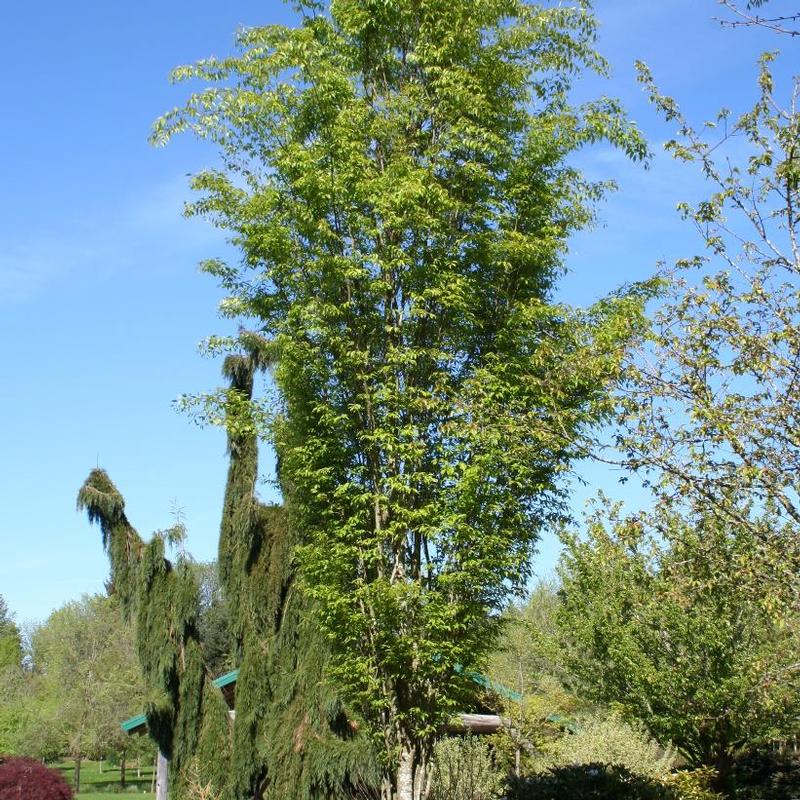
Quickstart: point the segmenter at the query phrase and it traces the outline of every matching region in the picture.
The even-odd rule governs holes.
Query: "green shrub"
[[[554,767],[542,773],[511,781],[507,795],[508,800],[681,800],[675,791],[661,781],[634,773],[622,766],[599,764],[583,764]]]
[[[707,766],[691,770],[681,770],[666,777],[664,782],[674,790],[676,795],[676,800],[722,800],[722,796],[712,790],[711,785],[716,775],[715,771]]]
[[[450,738],[439,741],[434,748],[431,800],[493,800],[500,797],[504,781],[503,777],[494,765],[489,745],[485,741],[469,736],[465,738]]]
[[[652,778],[662,778],[669,774],[675,764],[676,752],[669,747],[665,749],[649,736],[643,727],[635,723],[629,723],[614,714],[603,716],[597,715],[580,720],[577,733],[567,734],[550,743],[534,763],[534,770],[538,772],[558,767],[597,763],[623,766],[632,773]]]

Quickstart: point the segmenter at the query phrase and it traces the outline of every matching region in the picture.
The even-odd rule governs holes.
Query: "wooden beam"
[[[495,733],[504,727],[508,727],[509,721],[502,718],[498,715],[490,714],[470,714],[464,713],[456,716],[448,727],[448,731],[452,733],[472,733],[478,735],[483,735]]]

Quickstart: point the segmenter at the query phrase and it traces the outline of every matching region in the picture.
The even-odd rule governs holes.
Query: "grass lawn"
[[[81,792],[76,795],[76,800],[118,800],[125,797],[153,799],[154,795],[150,793],[154,768],[153,764],[142,765],[141,774],[137,777],[136,761],[129,762],[126,769],[126,788],[124,792],[120,790],[120,776],[119,765],[104,761],[102,773],[98,761],[84,760],[81,764]],[[60,771],[70,786],[74,786],[74,761],[61,761],[48,765]]]
[[[154,800],[155,794],[143,793],[144,794],[127,792],[122,793],[118,792],[116,793],[94,792],[86,793],[82,792],[75,796],[75,800],[122,800],[127,797],[132,798],[137,798],[137,800]]]

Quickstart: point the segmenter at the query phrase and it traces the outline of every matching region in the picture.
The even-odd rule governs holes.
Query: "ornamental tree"
[[[250,355],[226,358],[224,371],[231,384],[225,391],[230,461],[222,511],[218,567],[209,579],[182,549],[176,564],[164,557],[164,531],[145,544],[127,519],[123,497],[103,470],[93,469],[79,493],[79,504],[100,527],[111,565],[112,586],[135,630],[138,655],[150,692],[146,708],[149,733],[170,760],[170,795],[176,798],[193,797],[200,791],[237,800],[318,800],[372,795],[379,781],[372,745],[326,675],[328,650],[304,595],[297,590],[293,557],[296,535],[283,506],[262,504],[257,497],[258,440],[250,405],[255,373],[261,364],[256,340],[250,340]],[[239,669],[235,687],[236,713],[232,731],[226,702],[211,680],[228,657]],[[222,609],[222,620],[210,621],[206,615],[216,602]],[[215,628],[218,633],[203,640]]]
[[[269,26],[241,31],[238,55],[177,68],[174,79],[199,81],[207,85],[156,123],[153,137],[158,144],[185,130],[217,143],[223,166],[199,173],[192,183],[201,196],[188,210],[226,229],[243,254],[240,265],[213,260],[204,265],[228,292],[224,313],[243,319],[266,341],[279,394],[267,432],[278,449],[281,482],[289,494],[300,582],[334,654],[328,670],[373,735],[383,766],[382,797],[406,799],[425,796],[432,744],[463,696],[466,673],[482,665],[497,628],[497,612],[529,575],[529,558],[541,527],[562,512],[562,477],[581,450],[580,434],[606,412],[606,389],[617,376],[620,347],[640,320],[640,298],[620,295],[582,313],[551,302],[570,233],[591,223],[594,203],[610,185],[588,182],[568,161],[581,146],[601,141],[621,148],[635,160],[646,156],[646,147],[615,101],[603,98],[576,108],[567,101],[573,77],[584,70],[605,73],[606,65],[593,49],[596,26],[587,3],[553,7],[514,0],[332,0],[300,0],[298,27]]]
[[[708,513],[685,517],[660,506],[653,514],[623,517],[618,506],[603,508],[588,520],[586,537],[564,534],[565,551],[560,564],[562,606],[560,620],[569,647],[571,667],[591,698],[615,706],[643,723],[661,743],[673,742],[691,766],[707,766],[717,770],[717,789],[731,790],[733,759],[777,738],[789,736],[796,732],[800,681],[800,616],[775,620],[774,605],[785,606],[792,592],[777,593],[775,583],[768,578],[778,557],[785,557],[784,534],[774,514],[750,512],[750,525],[734,526],[723,516]],[[795,537],[792,561],[795,571],[800,563],[800,548]]]
[[[789,532],[788,550],[800,519],[800,441],[798,437],[800,360],[800,112],[797,106],[800,84],[796,78],[782,90],[771,73],[776,54],[765,54],[760,61],[757,99],[753,107],[737,117],[725,109],[702,129],[691,125],[677,102],[660,91],[647,67],[640,64],[640,77],[658,111],[678,129],[666,148],[679,161],[693,165],[707,181],[710,196],[696,204],[680,203],[679,210],[697,232],[703,252],[683,259],[662,275],[665,292],[652,326],[636,347],[627,371],[618,442],[626,465],[646,476],[657,495],[666,501],[713,508],[737,527],[752,525],[752,518],[741,510],[751,504],[769,504]],[[796,585],[796,576],[782,559],[776,564],[788,586]],[[800,597],[796,595],[790,610],[797,610]]]
[[[646,65],[639,65],[640,78],[656,108],[677,130],[665,148],[680,162],[694,166],[708,183],[708,197],[694,204],[680,203],[679,210],[697,232],[703,251],[662,272],[664,293],[652,324],[628,363],[618,441],[626,465],[644,475],[661,507],[673,508],[672,516],[661,510],[645,524],[661,538],[652,558],[666,563],[677,584],[670,590],[652,570],[635,527],[614,520],[608,533],[596,525],[591,535],[593,554],[572,544],[567,567],[572,583],[570,619],[576,621],[590,601],[579,598],[584,589],[599,602],[599,583],[605,583],[602,606],[590,612],[580,636],[597,656],[593,679],[622,701],[686,750],[691,760],[713,764],[725,775],[733,754],[762,740],[785,723],[786,689],[797,684],[800,555],[798,550],[800,443],[797,434],[800,352],[800,187],[798,79],[782,87],[772,74],[776,53],[761,56],[756,103],[738,116],[725,109],[701,128],[692,124],[674,99],[663,94]],[[768,5],[766,1],[723,5],[743,13],[739,20],[790,34],[794,16],[759,15],[753,10]],[[657,613],[649,588],[653,580],[666,605]],[[638,573],[645,585],[628,593]],[[777,40],[792,48],[791,37]]]
[[[146,543],[126,518],[124,499],[105,471],[99,468],[91,471],[78,493],[78,509],[86,511],[90,522],[98,523],[110,564],[110,586],[126,623],[134,628],[135,647],[147,694],[133,709],[145,708],[150,735],[163,755],[168,758],[177,778],[203,744],[203,721],[221,718],[224,731],[226,713],[218,691],[211,685],[212,676],[206,673],[198,631],[199,593],[195,568],[182,550],[174,563],[165,557],[167,537],[177,541],[185,532],[182,527],[157,533]],[[228,748],[224,735],[214,737],[218,763],[225,758]],[[128,705],[116,715],[115,726],[132,711]]]
[[[0,756],[0,800],[18,800],[23,797],[27,800],[72,800],[74,794],[59,771],[45,767],[41,762],[29,758]]]

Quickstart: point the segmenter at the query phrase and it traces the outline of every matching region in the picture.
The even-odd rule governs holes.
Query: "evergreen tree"
[[[223,727],[228,717],[216,701],[219,692],[212,684],[204,665],[198,631],[199,595],[194,569],[183,554],[173,563],[165,557],[166,532],[155,535],[149,542],[144,542],[127,519],[123,498],[104,470],[94,469],[78,494],[78,508],[86,510],[90,521],[99,523],[111,568],[111,592],[118,598],[126,621],[135,622],[137,654],[150,692],[146,706],[148,727],[161,752],[170,760],[173,776],[178,777],[197,752],[204,711],[222,714]],[[207,765],[212,770],[227,753],[226,736],[216,743],[214,764]],[[173,780],[171,793],[180,796],[180,780]]]
[[[295,588],[293,555],[297,540],[285,506],[260,504],[255,492],[258,475],[258,437],[251,415],[254,372],[262,365],[257,345],[246,356],[229,356],[223,369],[229,381],[228,441],[230,460],[221,525],[218,570],[233,636],[233,652],[240,669],[236,685],[236,716],[231,739],[226,705],[220,692],[211,686],[199,636],[200,599],[196,568],[183,556],[175,566],[164,557],[164,533],[145,545],[126,518],[123,499],[103,470],[93,470],[79,494],[79,505],[87,510],[90,520],[99,522],[111,563],[112,588],[121,598],[127,617],[136,621],[139,657],[154,694],[147,712],[149,730],[172,763],[171,792],[180,796],[184,776],[238,800],[255,797],[273,800],[368,796],[378,782],[375,756],[369,742],[344,707],[326,673],[327,647],[308,609],[308,602]]]
[[[241,660],[236,690],[236,716],[232,770],[232,796],[244,800],[257,791],[257,796],[276,800],[350,796],[357,790],[368,792],[377,782],[374,754],[363,734],[358,735],[325,671],[328,648],[295,581],[294,554],[298,539],[287,507],[259,503],[255,491],[258,474],[258,435],[250,413],[254,373],[261,361],[257,345],[248,356],[229,356],[223,369],[230,382],[228,433],[230,461],[221,529],[219,559],[221,581],[233,613],[236,644]]]

